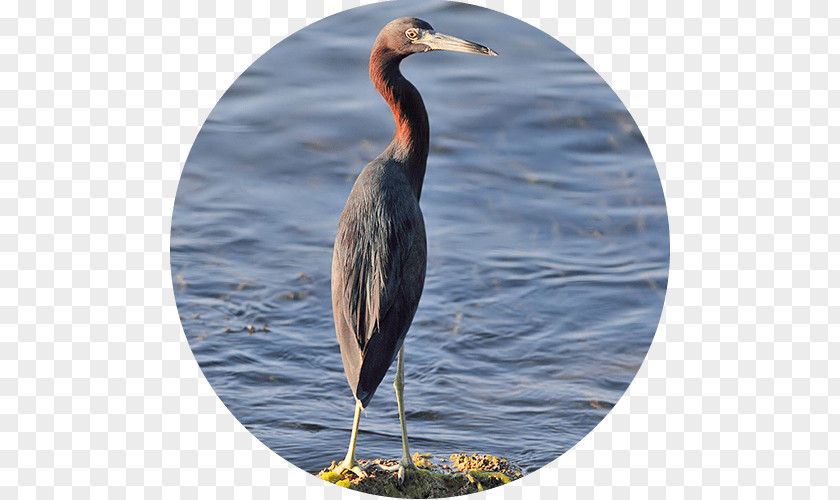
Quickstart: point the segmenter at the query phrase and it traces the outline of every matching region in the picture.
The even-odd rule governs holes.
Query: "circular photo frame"
[[[502,485],[549,464],[590,432],[615,405],[639,370],[658,326],[667,286],[670,248],[665,198],[651,153],[631,115],[606,82],[574,52],[532,26],[495,11],[454,2],[388,2],[348,10],[315,23],[286,38],[253,63],[223,95],[196,137],[179,182],[171,229],[171,267],[176,300],[186,336],[204,375],[232,414],[264,444],[296,466],[336,484],[376,494],[402,497],[455,496]]]

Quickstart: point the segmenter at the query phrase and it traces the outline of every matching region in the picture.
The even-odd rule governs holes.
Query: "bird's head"
[[[497,56],[495,51],[479,44],[435,31],[430,24],[417,18],[403,17],[394,20],[387,24],[380,32],[374,45],[402,57],[415,53],[437,50],[445,50]]]

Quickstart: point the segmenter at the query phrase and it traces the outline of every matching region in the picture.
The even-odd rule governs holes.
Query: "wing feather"
[[[344,277],[341,298],[345,318],[355,333],[359,346],[362,350],[377,329],[381,319],[393,305],[402,277],[402,269],[414,243],[415,229],[411,215],[389,210],[387,197],[365,198],[368,203],[359,203],[347,206],[339,227],[334,258],[340,275]]]
[[[378,376],[380,366],[376,368],[377,376],[373,389],[378,385],[401,345],[419,301],[425,274],[425,231],[419,207],[406,182],[380,182],[363,171],[353,189],[340,219],[333,256],[332,294],[336,327],[348,380],[355,393],[360,385],[361,374],[366,357],[375,357],[377,365],[385,364],[383,373]],[[387,331],[382,331],[384,319],[389,316]],[[376,354],[369,353],[373,344]]]

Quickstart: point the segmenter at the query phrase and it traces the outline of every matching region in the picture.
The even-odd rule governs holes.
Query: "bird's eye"
[[[417,39],[418,35],[418,31],[413,28],[406,30],[405,34],[410,40],[414,40]]]

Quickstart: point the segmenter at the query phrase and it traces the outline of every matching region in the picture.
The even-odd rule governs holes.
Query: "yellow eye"
[[[405,34],[410,40],[414,40],[417,39],[418,35],[418,31],[413,28],[406,30]]]

